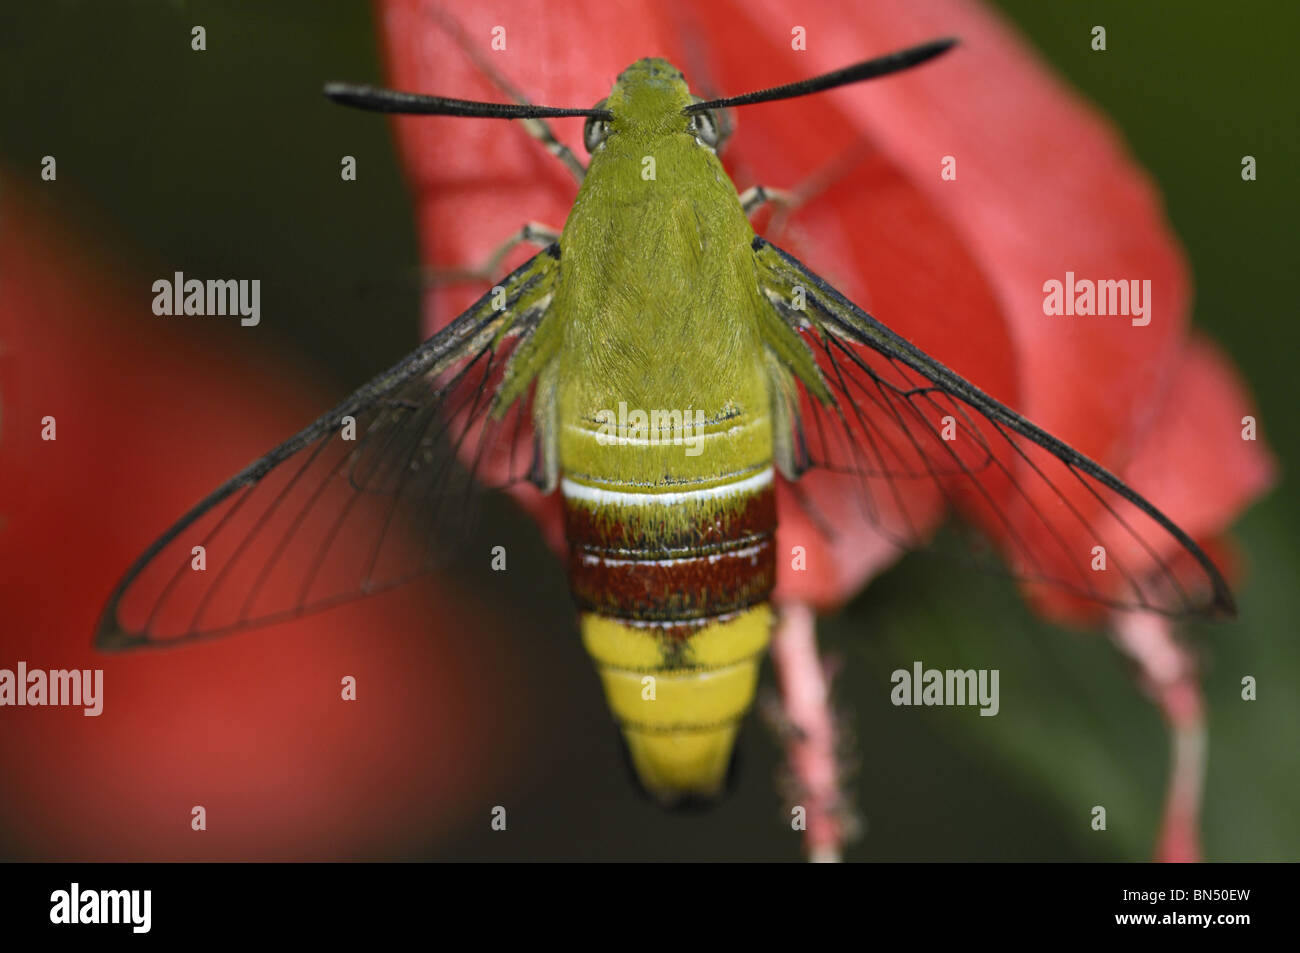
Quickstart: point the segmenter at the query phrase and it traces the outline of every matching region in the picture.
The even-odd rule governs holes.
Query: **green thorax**
[[[558,335],[555,374],[561,461],[565,469],[613,468],[624,478],[681,477],[711,471],[720,473],[771,460],[767,374],[758,316],[765,303],[759,298],[751,248],[753,233],[731,181],[713,151],[692,134],[682,108],[694,101],[679,72],[662,60],[641,60],[624,72],[604,105],[613,115],[608,136],[595,153],[561,238],[562,257],[553,308],[560,321],[546,331]],[[599,461],[590,459],[589,441],[566,441],[566,430],[594,425],[601,412],[617,412],[622,404],[631,410],[704,412],[708,420],[735,431],[738,440],[710,441],[705,454],[624,452],[628,447],[606,448]]]

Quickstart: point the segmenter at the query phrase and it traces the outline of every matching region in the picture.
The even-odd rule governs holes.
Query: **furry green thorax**
[[[695,120],[682,111],[696,101],[678,70],[661,59],[643,59],[626,69],[601,107],[611,114],[604,137],[594,149],[587,174],[562,233],[561,279],[554,306],[562,326],[560,381],[574,402],[567,406],[581,416],[624,400],[635,407],[701,408],[712,417],[736,402],[764,401],[762,347],[755,315],[768,305],[759,296],[750,246],[754,236],[735,188],[712,149],[691,130]]]

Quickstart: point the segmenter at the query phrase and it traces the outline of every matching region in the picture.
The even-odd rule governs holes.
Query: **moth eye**
[[[704,144],[712,148],[716,148],[719,138],[718,124],[712,112],[699,112],[691,115],[688,131]]]
[[[594,153],[599,146],[604,142],[610,131],[609,121],[590,116],[585,122],[583,135],[585,147],[589,154]],[[594,105],[593,109],[603,109],[607,101],[603,100]]]

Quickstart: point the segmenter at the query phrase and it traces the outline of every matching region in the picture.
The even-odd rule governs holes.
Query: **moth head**
[[[593,155],[611,135],[627,135],[638,139],[675,132],[689,133],[705,144],[715,147],[717,124],[709,118],[699,121],[685,113],[686,107],[700,100],[692,94],[681,71],[664,59],[651,57],[637,60],[620,73],[608,97],[597,104],[592,110],[609,113],[611,118],[605,119],[595,116],[588,119],[584,131],[584,144]]]

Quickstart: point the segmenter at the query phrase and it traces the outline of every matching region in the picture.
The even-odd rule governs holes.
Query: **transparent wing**
[[[110,597],[97,630],[96,647],[111,650],[156,645],[224,634],[293,617],[396,586],[435,566],[440,558],[437,541],[466,528],[472,495],[480,486],[501,487],[537,476],[529,393],[494,412],[494,399],[520,343],[528,341],[548,310],[560,253],[554,245],[520,267],[500,284],[505,294],[489,294],[395,366],[370,381],[329,412],[218,487],[150,546],[127,572]]]
[[[1230,590],[1209,556],[1177,525],[1115,475],[1003,405],[866,314],[791,255],[760,238],[754,243],[761,285],[768,299],[809,348],[832,399],[820,402],[801,386],[792,413],[796,467],[834,475],[839,491],[856,497],[864,518],[890,540],[906,548],[924,545],[934,528],[935,500],[965,515],[999,551],[1003,564],[1039,598],[1063,609],[1084,605],[1159,612],[1168,615],[1233,616],[1235,609]]]

